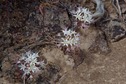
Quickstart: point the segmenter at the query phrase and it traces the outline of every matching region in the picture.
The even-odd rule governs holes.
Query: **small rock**
[[[120,40],[126,36],[125,24],[122,23],[116,20],[114,20],[110,21],[110,23],[108,25],[107,30],[106,28],[105,33],[107,37],[110,42],[116,42]]]
[[[112,26],[114,27],[110,30],[111,35],[110,33],[111,40],[112,42],[116,42],[120,40],[125,37],[126,33],[126,31],[120,26],[114,25],[116,26]]]
[[[105,38],[105,36],[103,32],[99,32],[98,36],[96,37],[94,43],[91,43],[93,44],[89,47],[89,51],[93,53],[97,53],[106,54],[110,52],[110,49],[107,42]]]

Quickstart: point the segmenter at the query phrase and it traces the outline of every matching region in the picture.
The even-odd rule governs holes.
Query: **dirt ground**
[[[126,0],[120,0],[119,2],[121,9],[121,16],[118,8],[116,4],[118,0],[112,0],[116,2],[114,4],[109,0],[103,0],[105,11],[104,15],[96,22],[90,25],[90,27],[85,29],[79,28],[79,26],[75,27],[74,23],[74,19],[70,15],[69,11],[73,10],[76,7],[81,6],[89,8],[93,13],[97,10],[96,5],[92,0],[83,0],[83,3],[79,0],[27,0],[17,1],[1,0],[0,3],[0,84],[23,84],[22,74],[18,71],[15,65],[19,59],[22,55],[24,53],[30,50],[39,53],[40,59],[44,60],[46,64],[46,68],[44,70],[42,69],[40,73],[35,75],[34,78],[30,79],[29,78],[25,79],[26,84],[126,84],[126,25]],[[75,29],[80,35],[80,42],[79,47],[75,48],[75,50],[68,52],[63,49],[59,48],[56,43],[57,39],[57,35],[66,27]]]
[[[92,55],[94,56],[87,57],[84,62],[80,65],[79,65],[77,69],[69,71],[69,72],[65,74],[65,75],[62,79],[60,83],[57,84],[124,84],[126,83],[125,78],[126,80],[126,60],[125,62],[126,58],[126,51],[125,53],[126,49],[126,39],[124,39],[116,43],[113,43],[111,47],[112,51],[112,52],[107,55],[95,54]]]

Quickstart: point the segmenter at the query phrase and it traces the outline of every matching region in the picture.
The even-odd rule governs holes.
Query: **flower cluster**
[[[71,12],[76,19],[85,23],[89,23],[89,24],[93,21],[92,17],[92,13],[88,10],[90,9],[79,7],[78,6],[77,11],[73,11]]]
[[[62,30],[63,36],[61,39],[60,43],[59,41],[59,46],[72,47],[77,46],[79,41],[79,34],[78,33],[74,31],[69,29],[70,30],[64,29],[66,30]]]
[[[44,61],[38,62],[38,59],[37,58],[39,57],[38,53],[34,53],[30,51],[29,51],[24,54],[22,56],[17,63],[17,64],[21,71],[23,71],[23,77],[27,76],[28,74],[30,78],[34,78],[33,77],[32,75],[37,72],[41,70],[39,68],[41,67],[39,66],[44,67],[45,64]]]

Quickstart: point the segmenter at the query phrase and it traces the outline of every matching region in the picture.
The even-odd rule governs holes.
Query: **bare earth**
[[[116,43],[113,43],[111,47],[112,51],[112,52],[107,55],[93,54],[93,56],[90,56],[85,59],[85,63],[84,61],[81,65],[80,64],[76,70],[72,70],[67,73],[62,79],[60,83],[57,84],[126,84],[126,60],[125,62],[126,58],[126,39],[124,39]]]

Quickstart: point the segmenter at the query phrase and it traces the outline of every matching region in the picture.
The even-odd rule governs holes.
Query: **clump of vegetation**
[[[23,72],[22,77],[23,79],[24,77],[24,81],[26,78],[31,78],[29,79],[33,78],[36,73],[39,73],[41,68],[45,68],[45,64],[44,61],[38,61],[39,56],[38,53],[34,53],[30,51],[29,51],[24,54],[22,56],[17,62],[17,66],[19,67],[19,70]]]
[[[71,11],[72,15],[75,17],[76,21],[75,25],[76,23],[76,25],[81,27],[82,28],[87,28],[92,21],[93,21],[92,14],[89,10],[89,9],[81,7],[78,7],[76,11],[75,10]]]
[[[79,34],[76,32],[70,29],[64,29],[63,31],[62,29],[62,33],[58,36],[60,37],[58,44],[58,46],[62,48],[66,48],[67,51],[73,50],[75,47],[78,47],[79,43],[80,38],[79,40]]]

